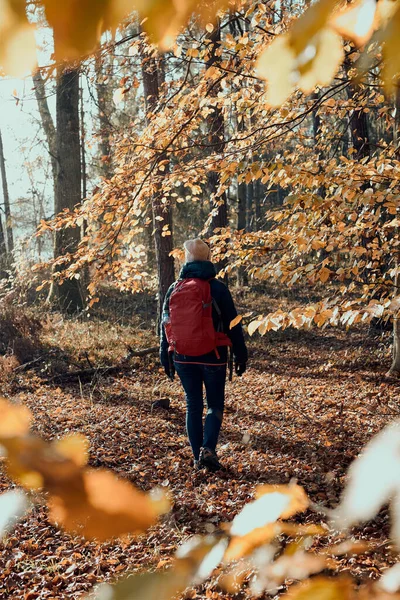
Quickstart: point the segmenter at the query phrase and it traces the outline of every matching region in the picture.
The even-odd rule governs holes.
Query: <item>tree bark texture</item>
[[[12,254],[14,247],[12,221],[9,195],[7,177],[5,160],[2,136],[0,130],[0,168],[2,181],[3,197],[4,204],[5,222],[6,233],[7,243],[7,250],[8,254]]]
[[[353,157],[359,160],[370,155],[370,139],[369,135],[367,114],[360,108],[356,107],[350,117],[349,122],[353,146],[356,151]],[[359,92],[359,88],[355,84],[351,84],[347,87],[349,100],[355,98]],[[355,99],[354,103],[355,107],[357,103]]]
[[[56,131],[53,119],[48,106],[45,85],[40,70],[37,70],[33,76],[34,90],[42,125],[46,138],[51,162],[53,181],[53,187],[55,191],[56,185],[58,164],[57,161],[56,135]]]
[[[3,221],[0,213],[0,269],[3,270],[7,265],[7,256],[6,243],[5,239]]]
[[[392,359],[392,363],[388,373],[389,376],[400,377],[400,311],[397,311],[393,318],[393,338]],[[393,132],[393,139],[396,152],[396,158],[400,160],[400,80],[398,80],[396,89],[395,102],[395,116]],[[395,275],[393,296],[395,297],[400,295],[400,272]],[[398,270],[400,267],[400,251],[398,251],[396,259],[396,266]],[[397,237],[399,233],[397,230]]]
[[[217,198],[216,195],[220,182],[220,176],[218,171],[210,171],[208,175],[208,185],[211,197],[211,204],[212,216],[209,227],[208,235],[212,235],[215,229],[227,227],[228,222],[227,197],[225,192]],[[224,119],[222,111],[218,106],[213,106],[213,112],[208,119],[209,133],[209,140],[213,151],[217,154],[222,154],[225,148]],[[221,35],[220,22],[218,21],[215,26],[213,31],[210,36],[211,43],[210,54],[207,63],[207,69],[220,62],[219,49],[220,51]],[[213,98],[218,97],[219,86],[214,86],[209,95]]]
[[[79,69],[60,66],[57,75],[56,98],[56,142],[58,165],[56,184],[55,205],[56,213],[60,213],[63,209],[73,210],[75,206],[81,202],[81,167],[79,111]],[[74,312],[83,308],[83,301],[79,281],[75,279],[66,279],[58,288],[59,301],[62,309],[68,312]],[[55,241],[55,258],[59,257],[76,251],[80,240],[80,228],[66,228],[56,232]]]
[[[154,192],[151,201],[154,242],[158,276],[158,316],[160,317],[165,296],[170,286],[175,280],[174,258],[170,255],[173,249],[173,227],[172,208],[170,204],[163,202],[163,195],[160,185]],[[163,78],[159,76],[157,65],[157,59],[152,56],[144,56],[142,60],[142,70],[143,82],[148,122],[151,122],[151,116],[154,112],[156,108],[159,95],[159,81]],[[159,155],[155,175],[156,179],[161,179],[162,175],[168,172],[169,164],[166,155]],[[165,235],[165,230],[163,229],[167,224],[170,235]]]
[[[98,107],[99,125],[99,131],[101,167],[101,172],[107,180],[112,175],[111,155],[111,133],[112,129],[109,114],[110,116],[109,93],[109,86],[104,81],[103,63],[101,55],[97,54],[95,61],[95,78]]]

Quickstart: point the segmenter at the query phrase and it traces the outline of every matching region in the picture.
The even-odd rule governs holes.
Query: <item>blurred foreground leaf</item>
[[[19,519],[23,517],[30,508],[30,504],[26,496],[22,491],[16,490],[11,490],[0,495],[0,539],[16,524]]]
[[[132,534],[141,533],[156,522],[158,516],[169,509],[169,503],[164,494],[150,495],[138,490],[128,482],[117,477],[110,471],[89,469],[84,467],[87,461],[87,442],[82,435],[74,435],[49,443],[33,435],[26,435],[30,421],[30,411],[24,407],[15,406],[2,399],[0,406],[2,421],[0,428],[0,443],[6,451],[7,460],[6,469],[12,479],[29,490],[43,488],[48,494],[49,517],[51,521],[71,532],[75,532],[90,538],[102,540]]]
[[[293,586],[283,598],[286,600],[351,600],[353,593],[353,585],[350,579],[344,578],[329,579],[324,577],[316,577],[301,583]]]
[[[130,575],[113,585],[104,584],[95,589],[93,593],[88,596],[88,600],[169,600],[175,597],[191,585],[197,585],[206,580],[222,559],[226,546],[226,540],[213,536],[194,536],[179,548],[176,554],[176,560],[168,571]]]

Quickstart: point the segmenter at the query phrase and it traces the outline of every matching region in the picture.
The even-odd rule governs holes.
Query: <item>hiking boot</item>
[[[223,469],[223,467],[219,461],[215,452],[208,448],[204,447],[200,449],[200,455],[199,460],[200,468],[204,467],[211,471],[217,471]]]
[[[195,459],[193,463],[193,467],[195,471],[199,471],[201,469],[200,462],[200,461]]]

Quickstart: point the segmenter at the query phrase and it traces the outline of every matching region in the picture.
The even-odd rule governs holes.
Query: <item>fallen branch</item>
[[[93,376],[99,375],[103,376],[118,372],[127,368],[122,365],[116,366],[102,367],[82,369],[58,374],[51,377],[46,380],[49,383],[59,381],[66,381],[76,379],[80,379],[93,378]]]
[[[48,383],[59,381],[66,381],[76,379],[88,379],[98,375],[102,376],[111,374],[126,370],[130,368],[127,364],[130,358],[137,357],[142,357],[151,354],[158,353],[159,347],[153,347],[136,350],[128,346],[128,355],[122,359],[118,365],[114,365],[102,367],[94,367],[61,373],[53,376],[47,379]]]
[[[159,349],[159,347],[158,346],[137,350],[133,349],[131,346],[127,346],[128,352],[128,356],[127,354],[126,360],[132,357],[142,357],[146,355],[158,353]]]
[[[18,366],[13,369],[14,372],[17,372],[27,370],[37,363],[44,360],[47,357],[44,355],[41,356],[24,364]]]

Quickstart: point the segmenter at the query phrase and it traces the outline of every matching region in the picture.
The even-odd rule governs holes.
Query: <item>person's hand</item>
[[[165,374],[166,374],[168,378],[172,381],[174,380],[175,373],[175,369],[173,365],[173,364],[171,365],[164,365]]]
[[[239,362],[235,363],[235,374],[240,377],[246,370],[246,363],[237,363]]]

